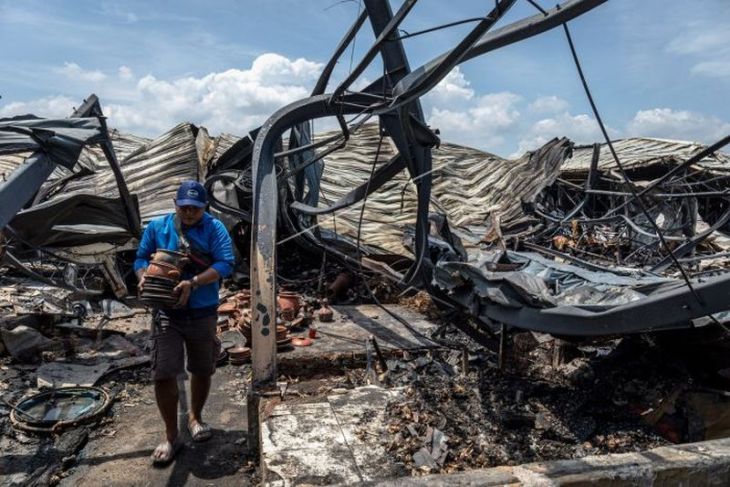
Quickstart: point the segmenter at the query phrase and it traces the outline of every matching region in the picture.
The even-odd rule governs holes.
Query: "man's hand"
[[[137,288],[138,290],[138,294],[141,294],[144,288],[145,281],[146,279],[145,272],[144,270],[140,270],[137,274],[138,282]]]
[[[179,282],[173,290],[173,295],[179,295],[179,297],[175,307],[181,307],[186,305],[190,296],[192,289],[192,284],[190,280],[184,280]]]

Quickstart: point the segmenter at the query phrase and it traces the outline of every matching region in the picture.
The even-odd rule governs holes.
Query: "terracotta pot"
[[[236,360],[243,360],[247,359],[251,356],[251,352],[250,348],[246,347],[235,347],[227,350],[230,358]]]
[[[276,340],[278,341],[286,339],[288,334],[288,329],[284,326],[279,325],[276,329]]]
[[[296,314],[294,309],[281,309],[280,312],[280,318],[286,321],[291,321],[295,319],[296,318]]]
[[[152,256],[152,261],[157,262],[166,263],[174,266],[180,268],[187,264],[188,260],[187,255],[183,253],[169,250],[159,249]]]
[[[237,308],[235,302],[231,302],[229,301],[222,304],[218,307],[218,312],[222,314],[231,314],[235,312]]]
[[[323,300],[321,308],[317,311],[319,322],[332,322],[333,320],[334,314],[331,308],[328,307],[327,300]]]
[[[242,307],[246,308],[250,308],[251,302],[251,295],[250,291],[246,290],[244,290],[235,295],[235,299],[239,302]]]
[[[336,278],[330,285],[327,290],[328,297],[333,298],[336,300],[345,298],[348,290],[351,286],[352,279],[349,273],[345,272],[341,272]]]
[[[146,269],[145,274],[150,276],[161,277],[167,278],[175,281],[179,280],[180,276],[180,272],[178,268],[169,264],[156,262],[151,262]]]
[[[293,337],[291,344],[297,347],[302,347],[311,346],[313,343],[312,339],[304,337]]]
[[[293,311],[293,316],[291,319],[296,316],[300,306],[300,297],[298,293],[287,291],[281,291],[277,298],[277,302],[282,312],[286,312]]]
[[[315,339],[317,336],[317,332],[316,328],[312,327],[310,327],[308,331],[308,337],[311,339]]]

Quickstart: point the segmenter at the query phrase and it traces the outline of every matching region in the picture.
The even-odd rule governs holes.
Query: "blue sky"
[[[359,2],[334,0],[188,1],[0,0],[0,52],[4,61],[0,74],[0,117],[31,112],[43,116],[65,116],[86,94],[97,92],[113,127],[140,135],[157,136],[182,120],[204,125],[214,134],[221,132],[243,134],[263,122],[276,109],[308,94],[321,68],[358,11]],[[571,23],[571,30],[603,118],[614,137],[641,135],[710,142],[730,133],[730,0],[611,0]],[[428,122],[441,130],[443,139],[507,156],[534,148],[555,136],[567,136],[582,144],[599,139],[599,133],[577,77],[562,30],[558,29],[465,63],[423,100]],[[411,32],[446,22],[482,15],[490,8],[491,0],[471,1],[420,0],[402,28]],[[413,68],[456,43],[468,25],[410,39],[405,43]],[[519,0],[504,22],[534,14],[534,8],[524,0]],[[352,54],[355,62],[374,39],[366,25]],[[334,75],[340,79],[349,71],[349,50]],[[361,84],[377,76],[378,67],[364,74]],[[538,1],[546,8],[553,3]]]

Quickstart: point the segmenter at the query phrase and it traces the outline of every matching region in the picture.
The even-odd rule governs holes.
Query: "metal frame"
[[[364,0],[365,10],[377,39],[348,77],[329,95],[324,94],[333,66],[364,22],[363,14],[359,17],[340,43],[321,76],[311,97],[291,104],[279,110],[266,121],[256,136],[252,156],[253,198],[251,254],[253,377],[248,399],[250,447],[258,451],[260,402],[264,392],[274,388],[276,377],[275,323],[276,319],[276,246],[277,216],[283,213],[283,219],[294,235],[304,231],[285,212],[298,208],[280,208],[280,186],[287,186],[277,181],[275,167],[277,146],[283,134],[289,129],[322,117],[358,114],[366,118],[377,114],[383,130],[394,142],[400,157],[391,162],[390,172],[403,164],[416,184],[418,205],[415,238],[416,261],[404,278],[408,284],[420,278],[425,284],[430,282],[430,262],[425,257],[428,250],[428,211],[431,187],[431,148],[439,143],[439,139],[425,124],[419,97],[435,86],[446,74],[463,61],[543,32],[570,20],[605,2],[607,0],[568,0],[554,9],[506,26],[488,35],[488,31],[517,0],[496,0],[494,8],[462,40],[457,46],[412,72],[401,39],[392,35],[417,1],[406,0],[394,16],[388,1]],[[350,85],[371,63],[379,52],[383,60],[384,76],[360,92],[349,91]],[[323,246],[309,231],[296,238],[306,245]],[[360,189],[346,201],[355,202],[369,191]],[[343,137],[348,133],[343,127]],[[300,147],[304,151],[312,148]]]

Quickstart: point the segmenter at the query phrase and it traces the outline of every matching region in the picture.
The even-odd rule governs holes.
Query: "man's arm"
[[[153,225],[149,224],[146,228],[143,234],[138,248],[136,254],[136,258],[134,264],[134,270],[138,280],[138,287],[141,291],[144,285],[144,274],[149,263],[152,253],[156,251],[156,245]]]
[[[234,257],[231,238],[222,222],[218,220],[214,220],[214,226],[215,230],[212,236],[211,249],[212,261],[211,268],[215,270],[220,278],[226,278],[232,274],[235,262]]]

